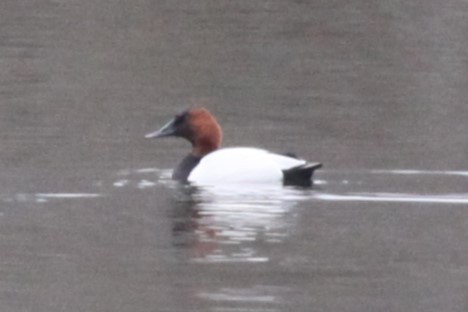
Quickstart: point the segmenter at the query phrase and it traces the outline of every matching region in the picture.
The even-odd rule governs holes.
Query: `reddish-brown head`
[[[176,117],[159,130],[145,136],[148,138],[174,136],[185,138],[191,143],[193,147],[192,154],[196,156],[201,157],[219,148],[222,140],[222,132],[221,128],[213,115],[212,115],[204,108],[195,108],[183,112],[175,116]]]

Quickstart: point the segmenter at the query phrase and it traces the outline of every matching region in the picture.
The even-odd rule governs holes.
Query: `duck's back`
[[[292,168],[306,164],[304,160],[278,154],[271,153],[263,149],[239,147],[241,148],[227,148],[218,150],[211,153],[202,158],[198,165],[194,168],[188,177],[188,181],[200,184],[225,183],[268,183],[275,182],[279,183],[283,181],[283,171]]]

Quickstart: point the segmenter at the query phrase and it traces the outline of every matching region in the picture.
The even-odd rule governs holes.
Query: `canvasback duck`
[[[312,182],[312,176],[315,170],[323,166],[319,163],[311,163],[297,157],[293,153],[283,154],[277,154],[258,148],[244,147],[220,148],[222,139],[222,130],[214,116],[204,108],[193,108],[179,114],[157,131],[147,134],[145,138],[156,138],[172,136],[184,138],[192,144],[192,151],[185,157],[174,171],[172,178],[182,182],[189,182],[199,185],[205,185],[225,183],[282,183],[288,185],[310,186]]]

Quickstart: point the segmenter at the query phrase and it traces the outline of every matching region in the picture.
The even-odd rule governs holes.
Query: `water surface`
[[[180,3],[165,1],[6,1],[0,4],[0,311],[466,311],[468,307],[468,215],[467,72],[468,48],[467,31],[468,5],[462,0],[371,3],[364,1],[211,1]],[[159,127],[183,108],[204,105],[218,116],[224,130],[224,146],[257,146],[281,152],[293,151],[307,159],[324,163],[313,188],[251,187],[196,189],[177,185],[169,179],[171,169],[188,152],[188,143],[178,140],[144,140],[144,134]]]

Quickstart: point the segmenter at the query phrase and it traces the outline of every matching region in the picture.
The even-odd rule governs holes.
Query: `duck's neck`
[[[198,157],[203,157],[208,154],[216,150],[220,147],[220,145],[217,140],[212,137],[200,137],[193,143],[192,154],[193,156]]]
[[[197,166],[200,161],[201,158],[195,156],[191,154],[189,154],[184,158],[174,171],[172,177],[172,179],[183,182],[186,182],[188,177],[193,169]]]

